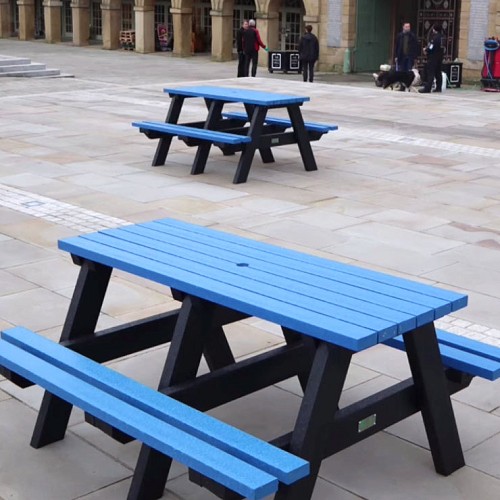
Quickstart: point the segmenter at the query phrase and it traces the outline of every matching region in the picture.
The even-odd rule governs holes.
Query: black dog
[[[422,80],[419,71],[415,69],[408,71],[398,71],[391,69],[387,71],[382,70],[380,73],[373,73],[376,86],[386,89],[389,87],[393,90],[407,91],[417,91],[416,87],[422,84]]]

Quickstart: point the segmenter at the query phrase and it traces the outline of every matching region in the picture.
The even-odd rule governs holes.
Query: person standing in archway
[[[395,54],[396,71],[409,71],[413,68],[415,60],[418,54],[418,40],[415,34],[411,30],[411,26],[409,22],[405,22],[403,25],[402,30],[398,35],[396,39]]]
[[[259,32],[256,28],[255,20],[249,20],[249,27],[243,33],[243,48],[245,55],[245,71],[244,76],[249,76],[250,62],[252,63],[251,77],[255,77],[256,75],[258,60],[258,52],[261,47],[267,51],[266,45],[262,41]]]
[[[317,37],[312,32],[312,25],[305,25],[305,34],[300,38],[298,47],[299,55],[302,64],[303,82],[313,82],[314,76],[314,66],[319,57],[319,43]]]
[[[243,50],[243,38],[244,32],[248,29],[249,25],[248,20],[243,20],[242,26],[240,28],[237,32],[236,39],[236,45],[238,56],[237,77],[241,77],[248,76],[245,73],[245,54]]]

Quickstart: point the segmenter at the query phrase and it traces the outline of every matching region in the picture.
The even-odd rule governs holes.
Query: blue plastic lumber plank
[[[251,141],[251,137],[244,135],[234,134],[227,132],[215,130],[199,128],[189,126],[180,124],[173,124],[162,122],[154,122],[144,121],[142,122],[134,122],[132,126],[142,126],[145,128],[149,128],[160,131],[171,130],[180,136],[186,136],[215,141],[220,142],[226,142],[232,144],[247,143]]]
[[[37,384],[53,394],[104,421],[153,448],[192,468],[237,492],[250,498],[260,499],[276,491],[278,486],[278,480],[269,474],[159,419],[93,386],[31,354],[5,341],[0,341],[0,364],[10,370]]]
[[[193,271],[177,268],[170,264],[159,263],[148,257],[134,255],[129,252],[100,244],[84,237],[80,236],[59,241],[59,248],[70,253],[165,285],[244,313],[264,319],[300,332],[344,347],[354,351],[363,350],[378,343],[377,332],[335,319],[322,314],[312,312],[297,305],[286,304],[278,300],[257,294],[230,284],[215,281]]]
[[[2,339],[30,353],[148,413],[253,465],[276,477],[282,482],[289,484],[309,474],[309,464],[304,460],[242,431],[141,384],[115,371],[22,327],[17,327],[1,332]]]
[[[442,359],[443,365],[466,373],[493,381],[500,377],[500,362],[489,359],[463,350],[439,343],[439,347]],[[405,351],[405,346],[403,337],[399,336],[383,342],[387,345]]]
[[[198,247],[202,247],[207,254],[213,248],[217,254],[222,246],[236,256],[240,255],[244,259],[252,259],[252,266],[256,265],[271,272],[277,272],[289,276],[295,276],[298,281],[312,282],[316,286],[354,297],[416,316],[417,320],[423,324],[434,320],[434,308],[447,307],[447,313],[451,308],[443,301],[435,301],[431,304],[421,305],[414,301],[431,302],[426,296],[405,292],[405,300],[401,300],[401,288],[387,286],[365,278],[361,278],[335,270],[326,270],[308,263],[302,264],[296,259],[290,259],[287,254],[281,255],[275,247],[250,240],[242,240],[236,241],[225,237],[226,233],[211,230],[211,233],[202,233],[164,224],[160,220],[127,227],[134,228],[145,227],[161,231],[169,238],[174,235],[190,240]],[[302,254],[306,261],[309,256]]]
[[[495,361],[500,362],[500,349],[499,347],[488,344],[462,336],[451,333],[441,330],[435,330],[440,344],[446,345],[457,348],[464,351]]]
[[[285,306],[300,304],[301,308],[314,313],[323,314],[331,318],[371,330],[375,330],[380,338],[388,338],[398,334],[397,323],[365,314],[363,310],[346,309],[343,305],[329,304],[315,297],[316,290],[312,287],[313,296],[300,294],[295,290],[276,287],[275,279],[271,280],[267,273],[260,273],[260,282],[255,279],[256,270],[249,272],[246,266],[240,266],[236,263],[225,264],[216,257],[205,256],[203,260],[199,259],[198,253],[181,248],[169,248],[170,253],[158,248],[158,241],[128,232],[117,232],[111,233],[103,232],[98,234],[90,234],[85,237],[90,240],[132,253],[138,256],[148,257],[157,262],[176,266],[181,269],[199,274],[210,280],[234,286],[252,293],[278,300]],[[126,239],[118,237],[127,235]]]
[[[208,253],[212,248],[214,254],[219,254],[221,246],[236,255],[240,255],[247,262],[253,258],[252,266],[257,266],[267,271],[294,277],[297,281],[314,283],[317,287],[332,291],[409,314],[415,317],[418,326],[425,324],[451,311],[450,304],[439,299],[435,299],[371,280],[344,273],[338,270],[329,270],[312,265],[307,262],[308,256],[303,254],[306,264],[299,263],[297,259],[290,259],[286,252],[283,256],[272,246],[253,245],[253,240],[235,240],[225,237],[227,234],[212,230],[209,234],[163,224],[161,220],[138,225],[128,226],[128,228],[143,227],[151,228],[165,233],[170,238],[173,233],[191,241],[204,252]]]
[[[343,264],[269,244],[251,240],[220,231],[191,224],[172,219],[159,219],[159,223],[177,227],[200,234],[204,234],[221,240],[232,241],[243,246],[250,246],[256,249],[261,249],[269,254],[275,254],[281,259],[288,258],[292,267],[311,265],[311,272],[323,275],[328,271],[334,270],[357,277],[364,278],[380,284],[405,290],[409,293],[415,293],[420,296],[421,304],[426,305],[426,300],[432,304],[440,304],[447,307],[440,313],[440,317],[450,312],[449,307],[453,311],[465,307],[467,303],[467,296],[462,294],[442,289],[382,273],[361,268],[353,265]]]
[[[157,264],[165,264],[189,273],[195,273],[195,277],[190,279],[198,282],[201,275],[208,283],[205,287],[205,291],[210,293],[214,283],[224,288],[220,289],[225,293],[227,287],[236,287],[250,295],[271,299],[280,304],[282,309],[299,307],[301,311],[328,317],[333,324],[352,327],[359,327],[383,337],[391,337],[398,334],[396,324],[378,319],[353,310],[347,310],[342,307],[329,305],[316,299],[278,288],[266,281],[258,283],[254,279],[243,276],[238,265],[226,266],[226,269],[212,267],[196,260],[196,253],[192,254],[191,259],[185,258],[186,251],[174,252],[167,254],[158,248],[157,242],[151,242],[151,240],[137,237],[130,233],[130,237],[126,240],[114,237],[108,232],[86,235],[84,238],[117,250],[126,250],[128,254],[150,259]],[[220,265],[219,261],[213,257],[212,261],[216,265]],[[113,234],[126,234],[120,231]],[[222,305],[228,304],[222,301]]]
[[[274,253],[278,255],[282,258],[287,257],[292,260],[299,260],[298,265],[302,265],[308,263],[315,265],[321,268],[334,269],[338,269],[342,272],[364,277],[374,281],[405,289],[447,301],[455,301],[466,300],[467,296],[462,294],[442,289],[401,278],[351,265],[339,263],[311,255],[305,254],[266,243],[259,242],[216,230],[168,218],[166,219],[159,219],[157,222],[185,229],[184,230],[202,233],[244,245],[251,245],[252,247],[264,249],[267,253]],[[460,307],[465,307],[466,303]]]
[[[308,130],[312,130],[326,133],[329,131],[339,130],[337,125],[330,125],[312,122],[304,122],[305,128]],[[286,126],[288,128],[292,126],[291,120],[287,119],[271,117],[267,116],[264,123]],[[232,112],[228,113],[222,113],[222,116],[227,118],[240,120],[249,121],[248,115],[244,113]]]
[[[310,100],[310,97],[280,94],[237,88],[206,86],[191,86],[180,88],[165,88],[164,92],[169,94],[170,96],[177,95],[189,97],[199,97],[209,99],[220,100],[226,102],[239,102],[262,106],[275,106],[280,105],[284,106],[292,104],[299,104]]]
[[[178,251],[174,247],[169,251],[169,246],[176,246],[184,250],[190,249],[196,252],[196,260],[213,258],[214,254],[219,259],[241,266],[242,259],[247,265],[242,272],[254,273],[260,271],[265,273],[265,281],[269,281],[272,274],[273,285],[318,297],[322,301],[338,305],[340,299],[342,306],[357,311],[362,310],[368,314],[399,323],[402,328],[413,329],[417,325],[428,323],[434,319],[434,310],[429,308],[380,293],[376,290],[370,290],[349,284],[350,275],[323,276],[313,275],[299,268],[293,268],[283,265],[283,259],[249,247],[245,247],[230,242],[171,228],[167,231],[156,222],[133,225],[123,228],[123,233],[129,232],[150,237],[162,243],[162,248],[168,253]],[[110,230],[104,232],[120,237],[121,231]],[[344,281],[335,279],[341,277]],[[128,238],[123,234],[123,239]]]
[[[183,136],[191,137],[216,142],[232,144],[246,143],[251,141],[251,137],[223,132],[204,129],[180,125],[161,122],[133,122],[132,126],[141,128],[142,129],[150,130]]]
[[[327,307],[329,314],[363,326],[371,327],[384,331],[389,328],[388,334],[403,333],[416,327],[416,321],[414,315],[407,314],[376,304],[339,294],[326,289],[318,290],[317,279],[311,280],[311,276],[299,271],[288,269],[282,270],[281,266],[267,264],[266,262],[245,258],[245,266],[241,266],[241,257],[220,247],[211,251],[210,247],[172,235],[161,233],[147,227],[146,226],[128,226],[129,230],[114,232],[102,232],[124,241],[138,244],[154,249],[161,248],[165,255],[162,260],[169,259],[168,254],[176,256],[182,253],[182,257],[207,266],[226,272],[228,268],[237,271],[236,280],[244,277],[256,281],[255,289],[261,284],[268,287],[270,283],[274,287],[279,288],[280,298],[285,301],[289,300],[300,301],[304,307],[321,312]],[[397,330],[390,327],[396,325]]]
[[[301,285],[295,282],[254,269],[250,266],[241,266],[236,262],[224,262],[219,256],[207,255],[201,256],[197,251],[179,246],[162,245],[161,249],[158,241],[146,236],[132,232],[121,231],[112,233],[103,232],[97,235],[88,235],[88,239],[120,249],[124,249],[137,255],[148,256],[158,262],[172,264],[187,270],[198,272],[208,278],[237,286],[259,294],[274,298],[289,304],[299,304],[303,308],[363,327],[378,331],[384,338],[399,334],[397,323],[384,317],[385,310],[378,308],[379,317],[367,313],[368,304],[362,304],[362,307],[347,309],[343,303],[327,302],[322,294],[317,299],[318,291],[314,286]],[[405,316],[404,320],[412,321],[411,317]]]

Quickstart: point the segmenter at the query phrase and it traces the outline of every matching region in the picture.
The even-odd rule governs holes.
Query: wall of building
[[[318,36],[320,44],[319,71],[342,72],[346,67],[346,50],[352,51],[356,47],[357,0],[303,0],[305,13],[303,22],[313,26],[313,32]],[[483,42],[487,36],[500,36],[500,0],[462,0],[458,44],[458,59],[464,63],[464,77],[477,78],[482,66],[484,53]],[[232,58],[232,11],[235,0],[211,0],[212,26],[212,55],[215,60],[223,61]],[[187,56],[191,54],[191,29],[193,0],[172,0],[172,14],[175,30],[179,33],[175,36],[174,55]],[[154,0],[135,0],[136,51],[147,53],[154,50]],[[272,49],[277,47],[277,20],[282,4],[282,0],[255,0],[256,14],[259,20],[259,28],[264,39]],[[119,48],[118,35],[120,28],[120,16],[121,0],[102,0],[103,28],[102,40],[104,48],[111,49]],[[72,0],[73,22],[73,44],[78,45],[88,44],[89,0]],[[47,42],[58,43],[61,39],[60,14],[61,4],[60,0],[44,0],[46,30],[45,34]],[[26,40],[34,37],[34,0],[17,0],[19,8],[19,39]],[[13,23],[13,13],[9,0],[0,0],[0,37],[10,37]],[[265,64],[265,58],[261,58],[261,63]]]

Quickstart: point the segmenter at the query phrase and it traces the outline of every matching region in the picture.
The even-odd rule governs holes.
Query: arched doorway
[[[98,0],[90,0],[90,23],[89,27],[90,33],[89,40],[95,42],[102,43],[102,17],[101,2]]]
[[[304,25],[303,18],[305,14],[305,11],[302,0],[284,0],[279,13],[279,50],[285,51],[296,50],[298,46],[299,40],[304,30]]]
[[[211,9],[211,0],[195,0],[193,4],[192,31],[192,52],[211,52],[212,27],[212,21],[210,13]]]
[[[73,36],[73,20],[72,13],[71,0],[62,0],[61,17],[61,30],[62,40],[72,40]]]
[[[35,39],[40,39],[45,38],[45,24],[44,13],[43,0],[35,0],[35,31],[34,35]]]
[[[17,36],[19,33],[19,7],[17,3],[17,0],[10,0],[10,6],[11,26],[10,30],[12,36]]]
[[[356,45],[353,60],[354,71],[359,72],[365,72],[377,70],[381,64],[389,63],[391,57],[392,33],[392,10],[393,0],[357,0],[357,16]]]

